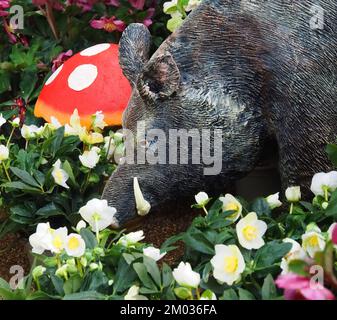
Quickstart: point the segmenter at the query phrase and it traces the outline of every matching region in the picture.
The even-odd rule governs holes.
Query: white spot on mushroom
[[[84,64],[75,68],[73,72],[70,75],[68,79],[68,84],[70,88],[76,91],[80,91],[85,89],[89,87],[94,82],[97,77],[98,73],[97,68],[95,65],[89,64]]]
[[[102,44],[98,44],[94,46],[88,48],[82,51],[81,51],[80,55],[83,56],[93,56],[98,54],[110,48],[110,44],[106,43]]]
[[[45,85],[49,85],[50,84],[54,81],[61,71],[63,67],[63,65],[61,65],[48,79],[45,84]]]

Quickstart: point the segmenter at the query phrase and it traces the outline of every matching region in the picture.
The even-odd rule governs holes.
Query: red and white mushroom
[[[131,93],[131,87],[128,81],[123,74],[119,65],[118,54],[118,45],[115,44],[103,43],[88,48],[73,56],[62,65],[49,77],[44,86],[37,101],[34,112],[37,117],[43,117],[46,121],[51,122],[51,117],[55,117],[63,125],[69,122],[70,117],[76,108],[81,119],[81,124],[89,128],[92,120],[92,115],[101,110],[105,117],[104,120],[109,126],[121,124],[122,114],[128,103]]]

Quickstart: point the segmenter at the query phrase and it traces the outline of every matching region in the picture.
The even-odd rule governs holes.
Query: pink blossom
[[[134,8],[139,10],[143,10],[144,6],[145,0],[129,0],[129,2]]]
[[[72,50],[68,50],[68,51],[60,53],[52,62],[52,72],[54,72],[68,59],[73,55],[73,51]]]
[[[98,20],[92,20],[90,23],[91,27],[97,29],[103,29],[108,32],[119,31],[121,32],[125,30],[126,26],[124,22],[115,18],[114,16],[110,18],[104,17],[102,17]]]
[[[106,0],[105,3],[106,5],[111,6],[119,7],[120,5],[120,1],[118,0]]]
[[[66,4],[69,5],[75,5],[81,8],[83,12],[86,12],[91,10],[94,4],[98,2],[100,0],[67,0]]]
[[[142,23],[146,26],[148,27],[153,23],[152,18],[153,17],[155,12],[155,8],[149,8],[147,11],[147,15],[143,22]]]
[[[6,0],[0,0],[0,16],[4,17],[8,15],[8,12],[5,10],[8,9],[10,6],[10,1]]]
[[[302,276],[290,273],[285,275],[280,275],[275,282],[278,287],[284,289],[284,295],[286,300],[334,300],[335,298],[332,292],[320,284],[318,283],[312,284],[309,278]]]
[[[337,223],[333,229],[331,239],[332,237],[332,240],[333,244],[337,245]]]

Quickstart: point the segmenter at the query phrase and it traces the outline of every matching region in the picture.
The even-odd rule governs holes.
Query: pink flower
[[[278,287],[284,289],[284,296],[286,300],[334,300],[335,298],[332,292],[320,284],[319,283],[311,284],[310,279],[306,277],[290,273],[285,275],[280,275],[275,282]]]
[[[139,10],[143,10],[144,6],[145,0],[129,0],[129,2],[134,8]]]
[[[52,72],[54,72],[67,60],[73,55],[73,51],[72,50],[68,50],[68,51],[60,53],[52,62]]]
[[[155,8],[149,8],[147,11],[147,15],[145,19],[142,23],[146,26],[148,27],[153,23],[152,18],[155,12]]]
[[[8,15],[8,12],[5,10],[8,9],[10,6],[10,1],[6,0],[0,0],[0,16],[4,17]]]
[[[332,237],[332,240],[333,244],[337,245],[337,223],[333,229],[331,239]]]
[[[118,0],[105,0],[105,4],[109,6],[112,6],[119,7],[120,3],[120,1]]]
[[[47,4],[51,4],[53,8],[53,9],[58,10],[63,10],[63,7],[61,3],[57,0],[32,0],[32,3],[37,6],[42,6]]]
[[[126,26],[124,22],[120,20],[116,19],[114,16],[110,18],[104,17],[102,17],[98,20],[92,20],[90,23],[91,27],[92,27],[95,29],[103,29],[108,32],[119,31],[121,32],[125,30]]]
[[[98,2],[98,0],[69,0],[65,3],[68,5],[75,5],[81,8],[83,12],[86,12],[91,10],[94,4]]]

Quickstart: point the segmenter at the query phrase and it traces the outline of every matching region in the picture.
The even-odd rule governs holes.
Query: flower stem
[[[197,286],[196,291],[197,300],[200,300],[200,294],[199,289]]]
[[[13,127],[11,131],[10,135],[7,142],[6,147],[8,148],[10,143],[15,130],[15,127]]]
[[[82,266],[80,262],[80,259],[76,259],[78,268],[79,270],[80,275],[82,278],[84,274],[83,271]]]
[[[206,208],[204,207],[206,206],[202,206],[204,213],[205,211],[206,217],[208,214],[208,212]]]
[[[5,162],[2,162],[3,168],[5,172],[7,178],[9,182],[11,182],[11,178],[10,177],[7,169],[4,163]]]
[[[294,204],[292,203],[291,202],[290,209],[289,213],[292,214],[293,212]]]
[[[97,217],[94,218],[95,222],[95,228],[96,238],[99,245],[99,233],[97,224],[98,220]]]
[[[324,193],[325,201],[328,202],[328,188],[326,187],[324,187]]]

